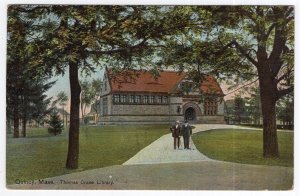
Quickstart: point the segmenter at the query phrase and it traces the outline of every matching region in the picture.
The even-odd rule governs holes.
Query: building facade
[[[133,70],[120,73],[115,73],[110,69],[106,69],[103,80],[100,103],[100,115],[99,122],[103,124],[159,124],[172,123],[177,120],[182,121],[186,119],[192,123],[224,123],[224,109],[223,92],[216,80],[210,76],[205,76],[201,84],[196,84],[188,79],[188,75],[185,72],[179,73],[172,71],[161,71],[158,77],[154,77],[150,72],[143,70]]]

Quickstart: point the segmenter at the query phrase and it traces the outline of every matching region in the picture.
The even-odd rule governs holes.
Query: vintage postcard
[[[294,92],[295,6],[291,5],[141,5],[122,4],[118,5],[80,4],[7,4],[6,69],[6,188],[10,190],[217,190],[273,190],[291,192],[294,188]]]

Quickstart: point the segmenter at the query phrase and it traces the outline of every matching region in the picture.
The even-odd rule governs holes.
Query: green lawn
[[[273,165],[293,167],[293,132],[278,132],[278,137],[280,156],[279,158],[263,158],[262,153],[262,130],[240,130],[220,129],[218,130],[214,130],[202,132],[197,133],[193,135],[193,140],[198,150],[210,158],[218,160],[233,162],[250,164],[269,165]]]
[[[142,149],[161,136],[169,132],[168,125],[123,125],[121,126],[87,127],[82,127],[80,131],[80,149],[79,164],[80,168],[76,170],[68,170],[64,168],[67,152],[68,137],[66,131],[58,136],[49,136],[46,129],[32,129],[28,131],[28,137],[15,139],[8,135],[7,140],[7,184],[13,184],[16,179],[27,180],[37,179],[55,176],[77,171],[114,165],[122,164]]]

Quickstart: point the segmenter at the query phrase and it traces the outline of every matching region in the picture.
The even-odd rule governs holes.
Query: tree
[[[26,125],[28,120],[34,120],[43,118],[47,112],[47,107],[51,98],[47,98],[44,94],[55,82],[46,82],[49,78],[49,76],[44,75],[43,72],[37,72],[39,70],[31,69],[31,65],[37,65],[41,62],[36,59],[39,55],[39,51],[35,50],[32,50],[31,45],[33,40],[29,39],[30,26],[32,26],[32,22],[24,19],[22,15],[15,7],[11,6],[8,10],[8,33],[7,40],[8,44],[7,49],[7,76],[6,80],[7,90],[7,106],[6,110],[8,122],[13,118],[14,128],[14,137],[19,138],[19,130],[20,120],[22,120],[22,133],[23,137],[26,137]]]
[[[7,77],[6,81],[7,97],[6,96],[7,102],[7,118],[13,119],[14,132],[14,138],[19,138],[19,129],[20,111],[19,113],[20,96],[22,80],[21,80],[25,59],[24,51],[22,50],[26,47],[26,43],[25,39],[27,30],[26,26],[27,26],[25,22],[21,19],[20,13],[13,9],[8,9],[8,38],[7,43],[8,41],[7,52]],[[14,58],[17,56],[19,58]]]
[[[275,106],[277,101],[285,95],[293,92],[294,52],[294,8],[291,6],[241,6],[237,7],[219,7],[212,9],[215,17],[215,19],[223,33],[219,35],[221,43],[227,40],[230,40],[227,45],[221,45],[228,50],[235,51],[239,54],[241,59],[246,60],[249,64],[253,65],[257,72],[259,84],[262,109],[263,123],[263,155],[266,157],[277,157],[279,156],[276,126],[276,119]],[[243,37],[236,35],[241,33]],[[224,36],[227,36],[225,40]],[[231,30],[232,32],[227,32]]]
[[[285,95],[293,92],[294,72],[294,7],[290,6],[208,6],[203,8],[199,7],[192,10],[194,14],[193,20],[199,20],[200,25],[193,26],[190,31],[182,37],[175,36],[168,48],[174,55],[167,59],[173,59],[178,56],[183,65],[179,68],[191,70],[196,80],[201,81],[201,73],[206,72],[214,74],[222,79],[233,79],[236,84],[241,84],[242,81],[257,79],[259,84],[263,121],[263,157],[279,157],[276,120],[275,106],[277,101]],[[186,60],[188,66],[184,66],[183,60]]]
[[[66,105],[66,101],[67,103],[69,99],[67,95],[64,91],[60,91],[57,95],[57,97],[55,101],[53,101],[52,106],[56,105],[58,103],[61,107],[62,105],[63,119],[63,123],[66,127],[67,125],[67,115],[65,120],[65,118],[64,118],[65,116],[64,116],[65,114],[65,109],[64,109]],[[66,120],[66,122],[64,121]]]
[[[240,124],[242,123],[240,122],[245,122],[247,119],[248,118],[247,115],[246,103],[245,99],[240,96],[236,96],[234,99],[234,112],[233,110],[234,115],[233,115],[235,123]]]
[[[262,115],[261,107],[260,96],[259,88],[257,87],[251,87],[249,91],[250,97],[246,98],[248,100],[246,101],[249,106],[248,107],[248,112],[249,116],[255,125],[260,125],[260,123]]]
[[[92,102],[93,96],[92,91],[92,87],[90,82],[86,81],[82,81],[81,83],[80,81],[81,90],[80,101],[82,117],[82,120],[86,125],[87,121],[85,120],[86,110],[87,106],[90,106]]]
[[[91,106],[93,110],[94,111],[95,111],[97,115],[96,116],[96,121],[97,121],[97,118],[98,120],[100,113],[99,115],[100,109],[99,111],[100,105],[100,96],[102,84],[102,81],[100,79],[96,79],[92,81],[92,91],[93,97]],[[97,123],[97,122],[94,122],[96,123]]]
[[[81,106],[82,118],[85,124],[87,122],[85,121],[84,121],[86,113],[86,108],[89,106],[95,107],[93,108],[96,112],[98,115],[98,112],[96,107],[97,99],[98,101],[100,97],[101,87],[101,81],[99,80],[95,80],[94,78],[94,80],[90,82],[88,81],[81,81],[80,84],[82,90],[81,93]]]
[[[63,127],[63,123],[59,116],[57,111],[55,110],[53,110],[50,115],[50,119],[49,126],[48,130],[49,134],[53,134],[55,136],[62,133]]]
[[[26,125],[28,121],[33,120],[34,120],[38,122],[45,118],[46,116],[50,111],[48,107],[52,98],[52,97],[48,98],[45,94],[46,91],[53,86],[53,85],[56,81],[45,83],[44,82],[45,79],[41,78],[33,79],[30,76],[29,78],[25,78],[23,81],[21,95],[20,109],[20,113],[22,120],[22,136],[26,138]],[[23,75],[22,77],[26,76],[27,75]]]
[[[42,66],[37,65],[36,69],[52,73],[51,70],[55,70],[55,74],[63,74],[68,68],[69,74],[71,96],[70,113],[69,141],[66,167],[70,169],[75,169],[78,167],[79,147],[79,113],[81,88],[79,83],[78,72],[80,69],[87,72],[94,71],[95,64],[102,65],[108,62],[113,65],[115,71],[130,69],[134,67],[141,67],[150,65],[147,57],[152,58],[156,48],[162,44],[163,39],[172,34],[182,31],[187,25],[191,16],[183,10],[175,10],[173,6],[64,6],[66,5],[19,6],[15,5],[16,9],[24,14],[27,19],[35,22],[34,30],[38,36],[35,47],[43,51],[39,57],[43,64]]]

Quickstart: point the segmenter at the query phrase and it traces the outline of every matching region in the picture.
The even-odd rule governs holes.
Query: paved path
[[[197,161],[206,161],[211,160],[197,150],[192,141],[191,142],[191,150],[184,150],[182,146],[183,146],[183,138],[181,138],[181,144],[182,144],[180,148],[176,150],[173,149],[173,139],[171,133],[163,136],[158,139],[140,151],[133,157],[124,163],[123,165],[149,164],[168,163],[190,162]],[[193,133],[204,131],[212,129],[218,129],[227,128],[234,129],[239,128],[248,129],[246,128],[233,125],[229,125],[219,124],[220,125],[212,124],[203,124],[199,125],[194,125],[196,129],[193,129]]]
[[[122,165],[113,166],[85,171],[39,180],[22,182],[26,184],[20,184],[8,185],[7,188],[16,189],[78,189],[131,190],[288,190],[292,188],[293,184],[293,168],[276,166],[252,165],[234,163],[211,160],[205,156],[196,149],[192,150],[174,150],[172,144],[172,139],[170,133],[163,136],[142,150]],[[234,129],[242,127],[227,125],[196,125],[193,133],[212,129],[229,128]]]

